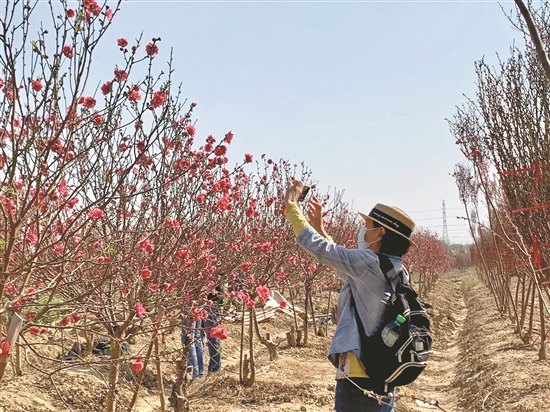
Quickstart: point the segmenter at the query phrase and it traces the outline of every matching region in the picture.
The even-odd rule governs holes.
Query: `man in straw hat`
[[[301,181],[293,180],[288,186],[285,196],[286,216],[291,224],[299,245],[322,263],[332,267],[344,282],[338,301],[339,321],[329,349],[328,357],[337,369],[336,377],[335,412],[394,412],[394,390],[375,387],[369,379],[360,360],[360,334],[352,301],[353,294],[356,309],[367,335],[371,336],[380,328],[385,308],[391,296],[392,291],[381,270],[378,255],[386,255],[396,270],[387,273],[394,289],[398,281],[397,274],[403,268],[402,257],[408,250],[411,245],[416,246],[410,239],[415,224],[406,213],[398,208],[378,203],[368,215],[360,213],[364,221],[358,232],[358,249],[351,249],[335,244],[325,230],[322,221],[322,206],[314,196],[309,202],[307,214],[309,221],[305,218],[298,204],[304,185]],[[403,269],[404,282],[408,282],[408,273]]]

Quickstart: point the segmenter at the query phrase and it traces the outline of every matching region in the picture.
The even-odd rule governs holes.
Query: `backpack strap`
[[[380,267],[383,274],[394,295],[396,295],[396,292],[392,285],[392,284],[388,276],[388,274],[394,267],[389,258],[385,255],[376,255],[379,257]],[[351,305],[354,309],[359,331],[363,336],[365,333],[364,327],[358,313],[353,294],[352,289],[350,284],[350,295]],[[401,274],[401,270],[398,274],[398,279],[402,282]]]
[[[393,293],[393,294],[397,294],[395,290],[390,279],[389,280],[388,273],[393,269],[395,269],[389,258],[385,255],[381,254],[378,254],[380,265],[380,267],[385,278]],[[398,281],[402,284],[404,283],[403,276],[403,270],[397,272]]]

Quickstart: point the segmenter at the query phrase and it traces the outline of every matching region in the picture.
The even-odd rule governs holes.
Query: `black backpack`
[[[352,293],[351,302],[354,309],[361,340],[361,355],[360,360],[364,366],[367,374],[375,387],[382,388],[387,392],[390,388],[408,384],[414,381],[425,368],[432,344],[432,337],[430,333],[430,322],[425,309],[431,306],[419,299],[411,285],[402,281],[402,273],[398,273],[399,280],[395,291],[387,275],[394,268],[388,257],[384,255],[379,255],[381,269],[393,292],[383,317],[383,322],[374,335],[370,337],[366,336],[363,325],[358,314]],[[402,315],[406,320],[401,326],[401,333],[395,344],[389,348],[382,340],[381,333],[385,326],[395,320],[398,315]]]

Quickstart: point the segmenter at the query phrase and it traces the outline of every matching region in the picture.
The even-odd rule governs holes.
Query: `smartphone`
[[[298,202],[301,202],[305,200],[305,198],[309,192],[310,191],[310,187],[308,186],[304,186],[304,189],[303,189],[301,194],[299,198],[298,197]]]

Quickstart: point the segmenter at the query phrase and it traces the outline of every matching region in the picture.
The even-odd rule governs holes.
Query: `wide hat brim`
[[[411,246],[417,247],[416,243],[410,238],[415,225],[411,218],[406,213],[400,209],[395,207],[382,204],[378,204],[370,211],[369,215],[359,212],[362,218],[366,220],[371,220],[378,223],[385,228],[403,237],[408,240]]]

